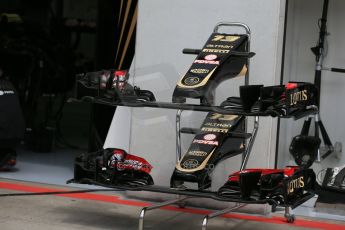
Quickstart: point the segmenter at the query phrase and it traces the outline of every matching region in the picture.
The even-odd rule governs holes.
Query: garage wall
[[[284,82],[291,80],[305,81],[314,82],[315,57],[309,49],[316,44],[319,34],[319,29],[316,21],[321,17],[323,0],[289,0],[289,9],[287,33],[287,37],[284,78]],[[345,111],[342,101],[345,97],[345,75],[326,71],[322,72],[321,99],[321,116],[330,137],[333,143],[337,141],[345,143],[345,133],[344,128],[345,122],[343,118]],[[331,0],[329,6],[329,13],[327,26],[330,34],[327,38],[327,42],[326,46],[328,50],[327,55],[324,62],[324,66],[345,68],[345,45],[344,41],[345,33],[344,19],[345,1],[341,0]],[[300,133],[303,121],[293,122],[290,120],[284,120],[281,125],[279,166],[283,166],[292,162],[288,149],[292,137]],[[323,168],[339,166],[345,164],[345,157],[342,155],[334,155],[329,157],[320,164],[314,163],[313,168],[317,172]]]
[[[252,31],[252,50],[258,54],[251,60],[251,84],[261,84],[270,85],[279,83],[281,58],[283,27],[285,0],[268,0],[264,1],[250,0],[219,0],[215,1],[197,0],[179,0],[175,1],[161,0],[139,1],[139,8],[136,51],[136,56],[133,64],[134,82],[143,89],[153,90],[158,101],[171,101],[171,97],[177,81],[188,69],[195,57],[181,54],[183,48],[201,48],[212,32],[215,24],[221,21],[239,21],[248,24]],[[130,152],[145,157],[154,167],[152,174],[156,184],[168,186],[175,164],[175,117],[176,111],[170,110],[143,108],[134,108],[132,112],[132,118],[130,148]],[[248,167],[272,167],[274,160],[276,129],[276,119],[262,118],[258,135]],[[216,189],[223,185],[230,173],[239,169],[241,156],[227,160],[219,165],[214,172],[212,188]],[[244,78],[225,82],[217,89],[217,103],[221,102],[229,96],[238,95],[238,86],[243,83]],[[183,117],[183,126],[192,127],[199,127],[205,113],[189,112],[185,111]],[[183,135],[183,153],[187,149],[193,137],[187,135]],[[158,199],[159,195],[155,194],[151,196]],[[236,29],[232,32],[242,32]],[[248,120],[252,123],[252,119]]]

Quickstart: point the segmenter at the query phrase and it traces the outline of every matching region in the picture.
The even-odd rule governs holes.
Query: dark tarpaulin
[[[24,133],[25,129],[24,120],[21,109],[19,101],[16,93],[15,92],[14,88],[10,82],[5,80],[0,80],[0,149],[9,149],[14,148],[19,141],[24,138]],[[1,150],[0,153],[1,156]]]
[[[103,0],[99,2],[98,24],[97,59],[97,69],[112,69],[125,70],[130,68],[135,51],[135,45],[138,5],[138,0],[121,0],[117,1],[111,0]],[[111,123],[115,108],[99,104],[93,104],[92,109],[89,144],[89,152],[96,151],[102,148],[106,138]]]

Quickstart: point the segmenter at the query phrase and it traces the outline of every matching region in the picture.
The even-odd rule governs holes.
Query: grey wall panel
[[[284,83],[290,80],[307,81],[314,82],[315,57],[309,49],[317,44],[319,33],[317,21],[321,17],[323,0],[290,0],[287,33],[286,60],[284,74]],[[321,97],[321,117],[329,135],[333,143],[337,141],[345,143],[345,132],[344,130],[345,122],[343,118],[345,111],[342,101],[345,97],[345,78],[343,74],[324,71],[322,74]],[[343,40],[345,33],[344,18],[345,2],[341,0],[331,0],[329,4],[328,21],[327,27],[330,34],[327,38],[326,47],[327,51],[327,55],[324,61],[324,66],[345,68],[345,44]],[[301,121],[295,122],[288,120],[282,122],[281,131],[279,164],[281,166],[294,163],[288,151],[288,147],[291,141],[292,137],[299,134],[303,123],[303,118]],[[345,164],[345,158],[343,154],[337,155],[333,154],[320,164],[314,163],[313,168],[317,172],[324,168],[331,167],[340,166]]]

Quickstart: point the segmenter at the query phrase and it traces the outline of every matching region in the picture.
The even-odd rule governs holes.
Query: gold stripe
[[[181,162],[180,160],[176,166],[176,168],[177,170],[189,173],[189,172],[193,172],[201,170],[205,168],[209,160],[213,154],[216,148],[215,147],[212,151],[199,167],[198,167],[194,169],[183,169],[180,164]],[[184,158],[186,156],[185,154]]]
[[[185,76],[185,75],[181,78],[177,84],[179,86],[183,88],[194,88],[199,87],[205,85],[208,81],[209,79],[217,68],[219,66],[216,66],[201,82],[199,84],[191,86],[187,86],[182,83],[182,81]]]
[[[123,34],[125,27],[126,22],[128,17],[129,11],[131,4],[131,0],[128,0],[125,14],[125,18],[124,18],[122,27],[121,32],[120,39],[118,44],[117,51],[115,59],[115,63],[116,62],[119,52],[120,45],[123,37]]]
[[[214,68],[203,80],[203,81],[196,85],[192,86],[187,86],[182,83],[182,81],[186,74],[181,78],[177,84],[179,87],[186,88],[194,88],[202,86],[204,86],[212,75],[214,71],[215,71],[218,66]],[[245,64],[242,69],[238,75],[233,78],[238,77],[245,76],[245,75],[247,71],[247,67]]]
[[[241,71],[236,77],[241,77],[246,75],[247,71],[248,70],[246,65],[244,65]]]
[[[120,24],[120,19],[122,14],[123,0],[119,0],[121,1],[119,13],[118,22],[118,27]]]
[[[119,69],[122,69],[122,65],[127,52],[128,47],[134,31],[135,26],[137,22],[137,10],[138,6],[136,6],[135,10],[130,27],[127,38],[124,49],[122,53],[122,55],[121,60],[119,65]]]

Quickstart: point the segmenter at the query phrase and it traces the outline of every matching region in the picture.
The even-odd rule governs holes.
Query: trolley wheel
[[[285,217],[288,223],[294,223],[295,219],[296,219],[295,216],[296,215],[285,215]]]
[[[177,205],[178,207],[182,209],[186,207],[186,202],[184,201],[180,201],[182,202],[178,202]]]

